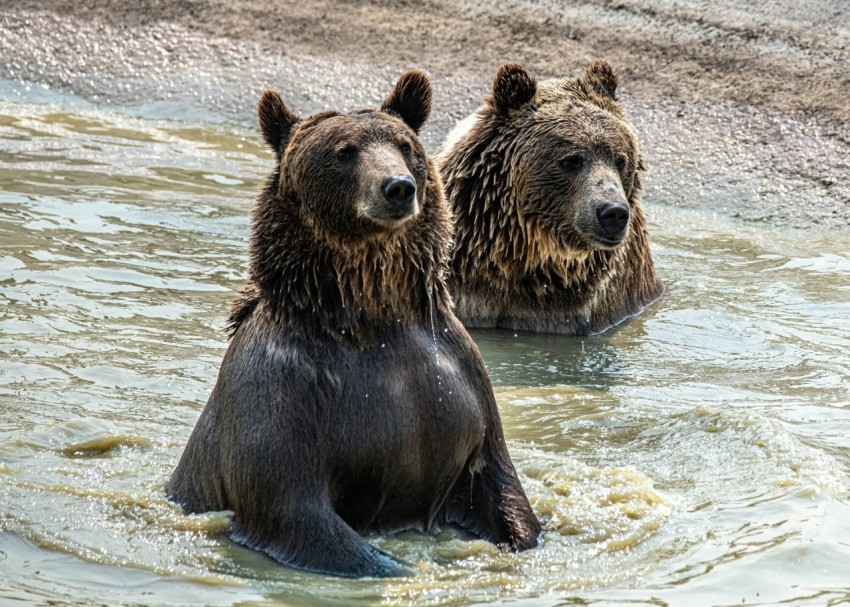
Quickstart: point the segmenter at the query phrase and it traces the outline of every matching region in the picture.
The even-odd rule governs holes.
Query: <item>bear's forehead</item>
[[[621,123],[619,119],[608,111],[596,105],[590,101],[567,95],[541,103],[534,112],[535,120],[552,120],[573,123],[580,125],[584,123],[599,123],[617,125]]]
[[[392,140],[408,130],[400,120],[388,114],[372,110],[359,110],[348,113],[328,113],[315,116],[305,120],[301,130],[304,135],[315,135],[333,140],[341,139],[358,140]]]
[[[539,106],[534,113],[532,128],[542,130],[558,137],[577,142],[607,142],[611,144],[626,145],[632,138],[631,133],[626,124],[611,113],[588,101],[566,96],[559,99],[550,101]]]

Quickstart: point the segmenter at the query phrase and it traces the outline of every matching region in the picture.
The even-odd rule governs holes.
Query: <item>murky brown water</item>
[[[546,530],[542,548],[508,556],[448,529],[435,538],[414,533],[370,539],[382,549],[416,566],[417,576],[393,580],[341,580],[294,572],[226,540],[226,515],[184,516],[163,498],[163,487],[208,396],[225,346],[224,317],[245,270],[249,203],[272,163],[254,133],[202,124],[127,117],[73,102],[0,101],[0,604],[249,605],[475,605],[509,600],[516,605],[625,604],[682,605],[761,604],[850,604],[850,232],[820,234],[767,227],[677,208],[650,197],[648,207],[657,265],[669,288],[663,300],[613,332],[587,339],[475,332],[493,379],[514,461]]]

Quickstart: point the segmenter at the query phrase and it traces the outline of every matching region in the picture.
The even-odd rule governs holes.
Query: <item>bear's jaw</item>
[[[602,250],[609,250],[619,248],[626,239],[626,233],[623,236],[611,238],[612,237],[593,237],[590,241],[594,248]]]
[[[572,267],[583,264],[593,252],[596,247],[588,245],[583,237],[578,237],[570,225],[554,227],[543,222],[536,216],[518,212],[510,214],[501,227],[493,232],[496,236],[492,243],[494,255],[505,260],[513,260],[516,265],[509,270],[508,275],[516,275],[517,271],[527,273],[552,266],[557,267]],[[513,208],[520,208],[516,203]]]
[[[594,250],[605,251],[612,251],[623,247],[632,233],[628,225],[623,231],[615,235],[608,235],[595,232],[579,232],[583,247],[586,249],[588,254]]]
[[[379,202],[378,204],[370,203],[359,203],[356,207],[358,217],[365,221],[370,223],[382,230],[385,230],[390,232],[402,230],[412,219],[419,215],[421,207],[415,199],[410,206],[402,209],[394,208],[389,207]]]

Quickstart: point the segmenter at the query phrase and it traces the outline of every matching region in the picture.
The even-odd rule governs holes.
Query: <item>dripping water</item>
[[[431,327],[432,338],[434,346],[434,352],[435,360],[439,370],[439,350],[436,333],[434,317],[433,292],[433,286],[429,286],[427,293],[429,305],[429,311]],[[441,394],[443,391],[442,378],[438,369],[437,377],[438,387]],[[438,398],[438,402],[442,402],[442,397]]]

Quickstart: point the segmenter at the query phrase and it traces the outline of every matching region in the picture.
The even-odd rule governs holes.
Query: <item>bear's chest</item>
[[[418,526],[430,527],[429,521],[483,442],[487,424],[485,410],[489,388],[486,378],[463,358],[463,354],[449,336],[426,330],[409,331],[359,352],[346,365],[348,379],[342,383],[341,416],[344,425],[336,433],[334,465],[340,512],[357,528],[385,530],[413,522]]]

